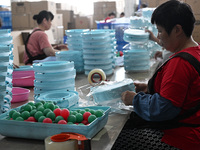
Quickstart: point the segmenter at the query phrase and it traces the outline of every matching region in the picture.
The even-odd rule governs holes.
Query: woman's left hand
[[[133,100],[134,96],[138,93],[136,93],[132,91],[126,91],[122,93],[121,98],[125,105],[133,105]]]

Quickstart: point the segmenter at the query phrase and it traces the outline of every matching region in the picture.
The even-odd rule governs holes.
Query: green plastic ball
[[[14,112],[12,115],[13,120],[17,119],[16,118],[21,116],[22,115],[18,112]]]
[[[9,117],[12,118],[13,113],[16,112],[17,112],[17,111],[13,109],[13,111],[12,109],[9,113]]]
[[[96,118],[96,116],[94,115],[90,115],[88,118],[88,122],[90,123],[94,121]]]
[[[24,119],[20,116],[15,119],[17,121],[24,121]]]
[[[40,107],[38,106],[43,106],[43,103],[42,102],[39,102],[35,103],[36,108]]]
[[[98,111],[95,111],[94,115],[97,117],[99,117],[103,116],[103,112],[100,110],[96,110]]]
[[[47,108],[51,109],[52,111],[56,108],[55,107],[53,103],[48,103],[46,107]]]
[[[83,115],[80,113],[78,113],[74,116],[76,116],[76,122],[80,123],[81,122],[83,121]]]
[[[40,116],[38,120],[38,122],[43,122],[43,120],[47,117],[43,116]]]
[[[68,122],[71,122],[76,123],[76,116],[74,115],[69,115],[69,117],[67,119]]]
[[[46,109],[42,106],[44,105],[41,105],[37,107],[37,110],[42,112]]]
[[[29,118],[30,117],[30,113],[28,111],[24,111],[21,113],[21,117],[25,120]]]
[[[37,111],[38,110],[35,109],[31,110],[30,115],[30,116],[34,116],[34,115]]]
[[[80,110],[80,112],[79,113],[83,114],[87,111],[83,110]]]
[[[55,114],[51,111],[47,113],[46,116],[46,117],[51,119],[52,121],[55,120],[56,117]]]
[[[65,119],[61,116],[57,116],[55,119],[55,123],[57,123],[61,120],[63,120]]]
[[[24,107],[24,111],[29,111],[29,113],[32,109],[32,106],[30,104],[26,104]]]
[[[94,114],[96,112],[92,109],[91,109],[88,111],[92,114]]]
[[[48,112],[51,112],[52,110],[48,108],[46,108],[43,112],[44,115],[46,116]]]
[[[38,120],[42,115],[43,117],[43,113],[41,111],[37,111],[34,115],[34,117],[38,122]]]

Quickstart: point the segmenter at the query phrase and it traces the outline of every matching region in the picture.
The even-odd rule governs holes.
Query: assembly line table
[[[112,146],[117,138],[120,132],[123,127],[129,116],[130,111],[125,112],[127,113],[111,113],[108,117],[108,121],[104,128],[91,139],[91,149],[94,150],[110,150]],[[0,136],[0,150],[45,150],[45,145],[44,140],[23,139],[19,138],[5,137],[1,135]],[[108,82],[109,81],[120,81],[126,78],[130,78],[134,81],[145,82],[152,76],[152,73],[156,65],[155,61],[152,65],[151,70],[146,72],[135,73],[131,72],[126,72],[123,67],[116,67],[113,74],[107,77]],[[77,74],[76,76],[75,83],[76,89],[77,89],[84,86],[88,84],[88,80],[86,75],[84,74]],[[33,99],[34,94],[33,87],[29,88],[31,92],[30,91],[29,99],[26,101],[18,103],[14,103],[10,106],[13,108],[17,107],[26,103],[29,101],[34,101],[34,97]]]

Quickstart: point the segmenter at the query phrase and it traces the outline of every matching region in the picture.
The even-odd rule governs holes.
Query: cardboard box
[[[59,14],[62,14],[63,18],[63,22],[64,30],[68,30],[68,24],[71,23],[75,22],[74,17],[74,12],[69,10],[57,10],[58,15]]]
[[[64,10],[71,10],[71,7],[73,6],[66,4],[68,3],[56,3],[56,9],[59,10],[57,9]]]
[[[116,7],[116,2],[94,2],[94,8],[98,8],[109,7]]]
[[[200,14],[200,10],[199,9],[200,5],[200,1],[198,0],[185,0],[186,3],[190,5],[192,9],[194,14]]]
[[[30,2],[12,2],[11,5],[12,14],[20,14],[31,13],[31,7]]]
[[[90,27],[90,22],[89,18],[80,16],[76,16],[75,21],[75,28],[78,29],[89,29]]]
[[[193,37],[196,42],[200,43],[200,14],[195,14],[196,22],[193,33]]]
[[[12,14],[12,26],[13,30],[28,29],[30,29],[30,15],[28,14]]]
[[[21,65],[25,63],[23,61],[24,57],[25,45],[20,45],[17,47],[18,51],[19,63]]]
[[[36,2],[30,2],[31,8],[31,13],[33,14],[37,14],[41,11],[44,10],[51,11],[55,16],[56,12],[56,3],[55,2],[45,1],[40,1]]]
[[[55,26],[63,26],[63,14],[56,14],[55,13],[54,18],[52,22],[52,25]]]
[[[52,31],[55,43],[56,44],[63,44],[64,29],[64,27],[62,26],[55,26],[53,27],[52,27],[51,31],[52,29]]]

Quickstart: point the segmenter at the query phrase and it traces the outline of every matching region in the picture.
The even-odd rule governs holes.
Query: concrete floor
[[[124,124],[128,118],[128,113],[129,115],[130,111],[125,111],[127,112],[123,114],[115,113],[111,113],[108,118],[108,121],[106,125],[96,136],[92,138],[91,142],[91,146],[92,150],[110,150],[115,141],[117,137],[124,125]],[[7,137],[0,135],[0,150],[45,150],[45,145],[43,140],[36,140],[26,139]],[[153,72],[156,65],[156,62],[152,62],[152,64],[151,71],[137,73],[125,72],[124,67],[116,67],[113,74],[107,77],[108,82],[109,81],[120,81],[126,78],[130,78],[134,81],[145,82],[151,77],[152,73]],[[88,85],[88,83],[87,76],[83,74],[77,74],[76,79],[76,89],[78,89],[81,87]],[[31,92],[29,98],[29,100],[24,102],[12,104],[12,108],[18,107],[19,106],[29,101],[33,101],[33,90],[34,89],[30,88]]]

